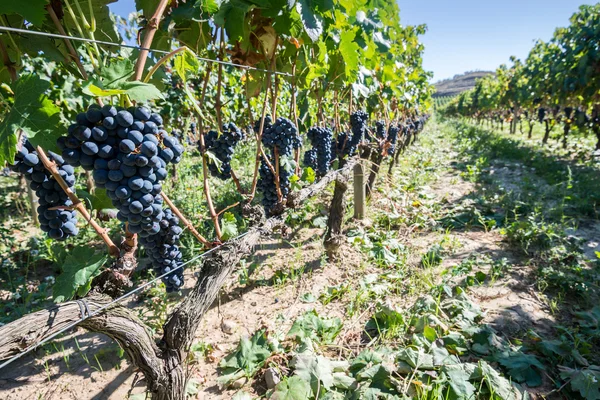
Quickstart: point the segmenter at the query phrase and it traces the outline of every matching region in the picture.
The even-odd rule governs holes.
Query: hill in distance
[[[493,71],[471,71],[456,75],[453,78],[442,80],[434,84],[436,91],[433,95],[434,98],[439,97],[454,96],[471,89],[475,87],[476,80],[487,75],[493,74]]]

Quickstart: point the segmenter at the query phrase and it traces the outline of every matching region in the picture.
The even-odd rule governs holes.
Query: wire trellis
[[[228,243],[224,243],[222,244],[194,257],[168,272],[156,277],[152,280],[141,285],[127,293],[100,307],[93,312],[84,314],[82,311],[82,318],[69,324],[60,330],[42,340],[38,343],[32,345],[20,353],[9,359],[0,365],[0,369],[1,369],[34,350],[50,341],[88,319],[99,314],[113,305],[119,303],[145,288],[152,285],[161,279],[173,273],[191,263],[210,254]],[[236,240],[242,238],[250,232],[248,231],[230,240]]]
[[[204,257],[226,245],[230,242],[240,239],[251,232],[247,231],[231,239],[227,242],[208,250],[207,251],[192,258],[181,265],[157,277],[150,281],[143,284],[105,305],[90,313],[83,314],[83,308],[81,307],[83,316],[79,319],[69,324],[60,330],[37,343],[29,347],[22,352],[9,359],[0,365],[0,370],[20,358],[57,337],[76,326],[82,322],[92,317],[109,308],[109,307],[126,299],[145,288],[155,283],[159,280],[169,275],[191,263],[199,259]],[[345,168],[340,168],[330,173],[337,173],[343,170]]]
[[[17,28],[2,26],[0,26],[0,31],[10,32],[33,35],[42,36],[59,39],[64,39],[105,45],[140,50],[144,50],[158,54],[169,54],[169,51],[149,48],[122,43],[118,43],[85,38],[32,30]],[[231,62],[202,57],[195,55],[198,60],[231,66],[243,69],[275,74],[283,76],[292,77],[292,74],[285,72],[268,70]]]

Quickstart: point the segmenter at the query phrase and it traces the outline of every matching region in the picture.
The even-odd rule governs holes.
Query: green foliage
[[[273,392],[268,398],[272,400],[302,400],[310,398],[311,389],[309,383],[300,376],[293,376],[281,381],[275,388]]]
[[[267,338],[266,331],[260,330],[255,333],[251,338],[242,338],[237,348],[230,354],[220,361],[219,366],[223,375],[218,380],[219,385],[223,386],[227,386],[242,377],[251,377],[263,366],[265,362],[272,353],[272,351]]]
[[[287,336],[294,338],[299,342],[312,341],[321,344],[328,344],[332,343],[342,329],[343,325],[339,318],[332,318],[322,317],[317,314],[316,311],[312,310],[304,314],[295,321],[288,333]]]
[[[61,302],[72,299],[75,295],[80,297],[84,296],[90,289],[92,279],[100,273],[102,268],[108,259],[108,256],[104,254],[92,254],[90,257],[90,247],[80,246],[71,250],[67,255],[62,265],[62,273],[59,275],[53,288],[53,297],[56,302]]]
[[[39,145],[48,150],[56,150],[56,140],[61,134],[60,130],[59,108],[48,99],[46,92],[50,86],[50,82],[43,80],[39,77],[32,74],[28,74],[21,77],[11,88],[15,95],[13,105],[0,123],[0,164],[7,162],[12,163],[16,154],[17,142],[17,136],[20,131],[26,134],[31,143],[35,146]]]

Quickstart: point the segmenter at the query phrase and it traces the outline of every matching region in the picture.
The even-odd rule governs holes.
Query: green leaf
[[[309,384],[301,378],[297,376],[292,376],[278,383],[269,399],[274,400],[305,400],[311,398],[311,389]]]
[[[345,68],[346,82],[351,83],[356,79],[359,68],[358,69],[359,63],[360,47],[355,41],[356,31],[348,31],[341,32],[339,50],[345,62]]]
[[[182,80],[185,83],[190,75],[197,75],[199,68],[199,62],[196,56],[190,49],[186,48],[182,53],[178,53],[173,62],[174,64],[174,69],[177,74]]]
[[[520,352],[507,352],[498,356],[497,357],[497,361],[503,366],[508,369],[510,376],[517,382],[526,384],[531,387],[536,387],[541,385],[542,381],[540,371],[545,369],[545,368],[534,355],[527,354]]]
[[[397,359],[405,362],[413,368],[417,368],[427,370],[434,369],[433,356],[423,352],[422,349],[417,350],[412,348],[405,348],[398,351]]]
[[[480,361],[477,367],[477,371],[486,383],[490,392],[495,393],[499,399],[508,400],[516,400],[521,396],[517,397],[517,390],[512,386],[511,382],[502,376],[487,363],[484,361]]]
[[[560,376],[565,380],[571,379],[570,385],[573,390],[580,393],[583,399],[590,400],[600,400],[600,367],[593,365],[587,369],[579,370],[572,369],[565,367],[559,367],[561,371]]]
[[[85,295],[90,287],[92,279],[100,273],[102,267],[108,259],[107,255],[101,253],[90,255],[90,248],[87,246],[77,246],[67,256],[62,267],[62,273],[57,277],[56,282],[53,288],[53,295],[55,302],[59,303],[73,298],[76,293],[80,296]]]
[[[238,235],[237,221],[234,214],[230,212],[227,212],[222,215],[221,223],[222,239],[226,241]]]
[[[219,10],[219,3],[215,0],[201,0],[201,6],[204,12],[213,13]]]
[[[16,152],[18,130],[22,130],[34,146],[40,145],[47,150],[56,150],[56,138],[62,135],[59,114],[60,109],[48,99],[45,93],[50,87],[50,83],[34,75],[30,74],[21,76],[19,80],[11,86],[15,96],[13,105],[0,124],[0,166],[6,162],[13,163]]]
[[[83,93],[93,97],[107,97],[119,95],[127,93],[122,89],[104,89],[92,83],[88,83],[82,89]]]
[[[312,310],[304,314],[295,321],[287,335],[289,337],[293,337],[302,342],[308,339],[316,341],[324,344],[328,344],[333,342],[341,330],[343,325],[339,318],[332,318],[322,317],[317,314],[316,311]]]
[[[123,88],[131,100],[142,103],[157,99],[163,99],[163,95],[153,84],[136,81],[130,81],[123,84]]]
[[[344,390],[351,390],[356,388],[357,383],[356,379],[349,376],[343,372],[333,372],[333,384],[336,388]]]
[[[224,376],[219,377],[217,381],[220,386],[226,386],[238,379],[245,376],[250,377],[254,375],[262,366],[267,359],[272,353],[268,345],[265,330],[259,330],[250,339],[242,337],[235,351],[222,359],[218,366],[223,370]]]
[[[0,14],[16,14],[21,16],[26,20],[36,26],[40,26],[43,25],[46,13],[46,8],[47,0],[2,0],[0,3]]]
[[[474,399],[476,390],[475,386],[468,381],[470,378],[470,373],[466,371],[463,365],[450,365],[448,366],[444,366],[442,370],[448,376],[450,387],[454,395],[453,399],[460,400],[469,400]]]
[[[310,39],[314,42],[318,41],[320,36],[323,32],[323,25],[321,17],[314,13],[310,6],[310,0],[299,0],[296,4],[296,11],[300,14],[304,29]]]
[[[308,292],[306,293],[304,293],[300,298],[300,300],[304,303],[313,303],[317,300],[315,296],[312,293]]]
[[[301,179],[305,182],[311,184],[314,182],[316,178],[316,174],[314,170],[310,167],[306,167],[303,171],[303,173]]]
[[[245,41],[249,35],[250,29],[246,21],[246,14],[256,6],[252,3],[244,0],[229,0],[222,3],[220,8],[214,16],[214,22],[220,26],[224,26],[228,37],[231,42],[240,41]]]
[[[90,193],[84,190],[77,190],[77,196],[81,199],[85,199],[89,206],[94,210],[99,210],[115,208],[114,207],[111,200],[108,196],[104,188],[96,188],[94,194],[90,194]]]
[[[205,152],[205,156],[207,159],[207,161],[210,165],[210,163],[214,164],[219,172],[221,172],[221,168],[222,162],[212,151],[208,150]]]
[[[334,382],[333,373],[333,368],[330,360],[322,356],[313,354],[314,353],[306,352],[297,355],[292,359],[291,364],[295,370],[294,373],[304,381],[310,383],[313,393],[317,392],[319,386],[329,389],[333,386]]]
[[[100,77],[102,81],[103,88],[108,89],[122,89],[124,84],[134,75],[134,65],[132,61],[124,58],[119,58],[121,59],[113,60],[104,67],[100,72]]]

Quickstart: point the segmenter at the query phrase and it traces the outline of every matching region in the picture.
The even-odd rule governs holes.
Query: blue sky
[[[434,72],[434,81],[447,78],[471,70],[493,70],[503,63],[508,63],[512,54],[524,60],[536,39],[549,40],[556,27],[568,25],[570,16],[583,4],[595,4],[591,1],[571,0],[397,0],[401,10],[401,20],[404,25],[428,24],[428,33],[421,38],[425,45],[424,68]],[[125,16],[134,9],[134,0],[121,0],[109,6],[114,13]]]
[[[503,63],[508,63],[511,55],[524,59],[533,45],[536,39],[549,40],[557,26],[568,26],[570,17],[582,4],[596,4],[592,1],[570,0],[397,0],[400,7],[401,22],[405,25],[412,25],[424,23],[428,24],[428,33],[421,38],[425,46],[424,68],[434,72],[434,81],[451,77],[457,74],[476,69],[493,70]]]

